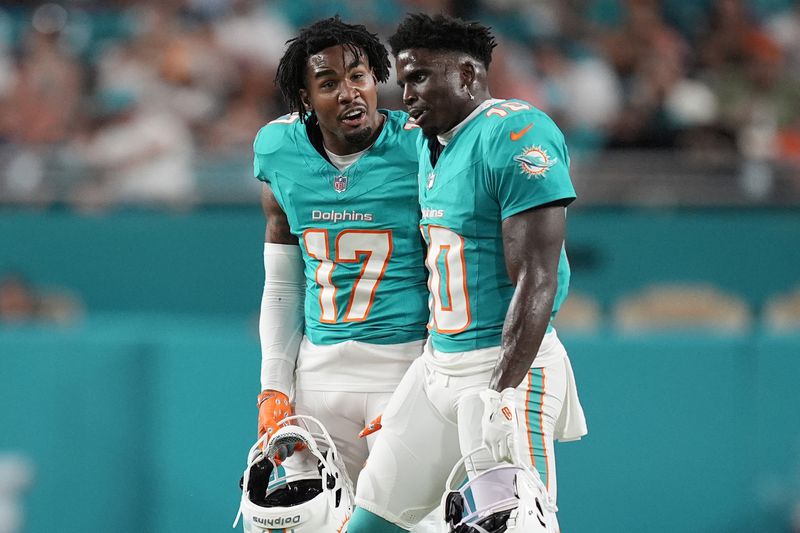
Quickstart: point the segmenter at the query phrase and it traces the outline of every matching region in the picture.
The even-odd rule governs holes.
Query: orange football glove
[[[281,421],[287,417],[293,415],[293,409],[288,398],[284,393],[273,390],[264,390],[258,396],[258,401],[257,405],[259,410],[258,421],[258,437],[260,438],[265,434],[273,435],[279,429]],[[284,457],[275,457],[280,461],[290,454],[288,450]]]
[[[381,419],[382,421],[382,415],[380,415],[372,421],[366,426],[361,431],[358,436],[359,438],[363,438],[376,432],[382,428]]]

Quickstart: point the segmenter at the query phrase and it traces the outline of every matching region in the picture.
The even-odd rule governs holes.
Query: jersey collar
[[[437,136],[438,141],[442,146],[446,146],[459,131],[468,123],[487,108],[503,100],[499,99],[487,99],[476,107],[468,116],[450,130]]]

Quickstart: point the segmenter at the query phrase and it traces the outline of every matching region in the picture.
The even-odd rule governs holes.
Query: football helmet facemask
[[[448,478],[442,504],[449,533],[554,533],[558,531],[556,515],[557,510],[536,470],[518,460],[513,464],[507,462],[481,472],[476,466],[476,456],[489,454],[488,448],[482,447],[467,454],[455,465]]]
[[[241,482],[242,494],[239,512],[232,527],[236,526],[241,516],[245,533],[260,533],[283,529],[297,533],[341,533],[351,514],[354,500],[352,483],[347,475],[345,467],[328,432],[318,420],[310,416],[296,415],[282,419],[283,426],[271,436],[265,434],[250,448],[246,467]],[[278,476],[272,477],[275,467],[270,458],[274,457],[280,446],[292,446],[303,443],[307,448],[302,453],[310,454],[316,461],[317,467],[294,473],[281,469]],[[267,441],[266,449],[262,450],[262,443]]]

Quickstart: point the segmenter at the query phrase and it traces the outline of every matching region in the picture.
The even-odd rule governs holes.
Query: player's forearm
[[[262,390],[277,390],[289,396],[294,380],[294,372],[303,332],[304,322],[302,314],[303,302],[297,294],[302,288],[289,288],[283,291],[265,287],[262,303],[262,310],[259,323],[259,333],[262,353],[260,381]]]
[[[534,275],[532,280],[519,280],[504,323],[500,354],[490,380],[489,388],[499,391],[519,385],[527,374],[536,356],[547,329],[554,301],[557,284],[555,276],[540,273]]]
[[[558,266],[565,233],[565,221],[564,208],[560,206],[546,206],[528,210],[504,220],[503,225],[504,250],[508,274],[516,289],[505,318],[501,343],[501,352],[490,381],[490,388],[500,391],[509,387],[516,387],[523,380],[535,358],[547,328],[554,303],[558,280]]]
[[[261,374],[261,390],[277,390],[289,396],[294,380],[294,371],[304,328],[304,294],[305,290],[299,246],[265,243],[265,283],[262,300],[259,328],[262,355]]]

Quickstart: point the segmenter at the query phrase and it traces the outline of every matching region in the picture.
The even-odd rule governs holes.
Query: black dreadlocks
[[[339,45],[347,47],[356,55],[366,55],[370,66],[379,82],[384,82],[388,79],[390,64],[387,50],[375,34],[371,33],[362,25],[344,23],[337,14],[335,17],[324,19],[302,29],[297,37],[287,41],[287,48],[279,64],[274,82],[280,90],[291,112],[299,112],[301,122],[305,122],[308,114],[300,97],[300,89],[305,89],[305,71],[309,57],[328,47]]]
[[[394,34],[389,40],[392,52],[395,57],[403,50],[414,48],[424,48],[434,50],[445,50],[463,52],[480,61],[487,69],[491,61],[492,51],[498,45],[489,27],[484,26],[477,22],[468,22],[463,20],[442,15],[437,15],[433,18],[422,13],[408,15],[401,23]]]

